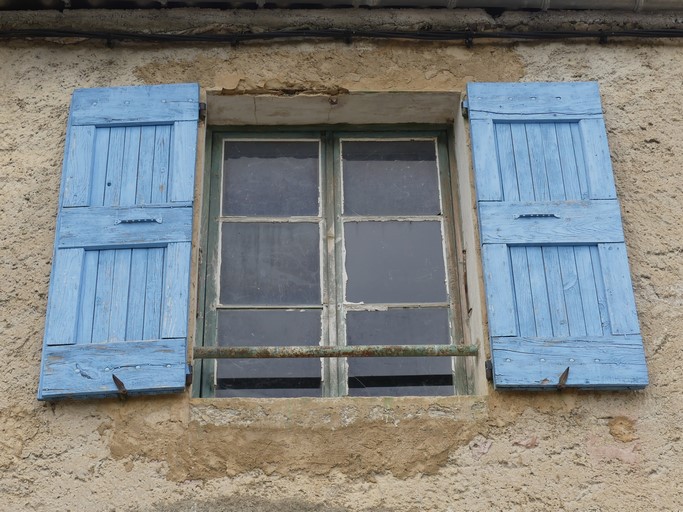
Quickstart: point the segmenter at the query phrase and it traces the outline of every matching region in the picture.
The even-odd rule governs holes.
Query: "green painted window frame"
[[[445,259],[448,284],[448,303],[451,344],[468,344],[468,332],[463,327],[463,320],[468,314],[460,216],[457,202],[458,190],[453,127],[444,125],[334,125],[329,126],[303,126],[211,127],[207,128],[205,173],[203,183],[199,243],[198,301],[195,346],[214,346],[216,342],[216,315],[213,303],[219,292],[215,278],[220,270],[218,262],[221,190],[223,166],[223,145],[225,140],[249,139],[254,140],[320,140],[320,189],[322,229],[332,224],[335,234],[342,229],[340,194],[334,194],[341,188],[340,155],[341,139],[390,140],[403,139],[434,139],[437,146],[440,200],[442,208]],[[322,251],[321,258],[322,301],[331,313],[324,320],[328,325],[322,334],[333,332],[335,339],[343,338],[344,320],[337,315],[337,305],[343,301],[342,279],[343,274],[342,245],[341,237],[335,236],[333,246]],[[348,379],[345,358],[323,358],[323,374],[322,397],[346,396]],[[215,372],[215,359],[194,360],[193,398],[214,398]],[[474,378],[465,357],[453,357],[453,370],[454,395],[472,395],[475,389]]]

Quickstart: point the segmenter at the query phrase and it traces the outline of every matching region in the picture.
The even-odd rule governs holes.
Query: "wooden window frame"
[[[469,307],[466,294],[461,222],[458,201],[458,176],[454,151],[453,125],[379,125],[357,126],[353,125],[212,127],[207,130],[206,173],[204,180],[199,239],[198,303],[195,346],[214,346],[216,342],[216,305],[214,301],[218,296],[219,257],[220,247],[219,228],[222,221],[254,222],[293,222],[289,217],[259,217],[250,219],[220,216],[224,144],[226,140],[318,140],[320,144],[320,208],[321,252],[321,306],[313,308],[322,310],[323,320],[322,340],[324,344],[335,345],[345,338],[345,315],[339,313],[343,304],[345,311],[361,311],[385,307],[448,307],[451,344],[470,344],[469,330],[463,327],[463,318],[467,318]],[[419,220],[439,220],[441,225],[448,298],[443,304],[375,304],[371,306],[343,303],[343,282],[345,275],[343,256],[343,236],[330,237],[329,233],[343,233],[341,186],[341,162],[340,149],[342,140],[421,140],[434,140],[436,147],[439,191],[442,214],[427,218],[420,216]],[[322,397],[346,396],[348,389],[347,358],[322,358]],[[195,360],[195,385],[192,392],[194,397],[214,397],[216,359]],[[474,393],[475,385],[472,367],[464,357],[453,357],[453,386],[455,395],[469,395]],[[417,220],[402,216],[354,216],[352,221]],[[291,309],[299,306],[263,306],[257,309]],[[252,309],[253,305],[241,305],[224,309]],[[297,220],[311,222],[313,218],[305,217]]]

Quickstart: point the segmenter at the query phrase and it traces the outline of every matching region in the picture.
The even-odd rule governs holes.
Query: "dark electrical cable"
[[[547,40],[572,39],[596,39],[602,43],[615,39],[642,38],[683,38],[683,29],[602,30],[598,31],[477,31],[466,30],[444,31],[393,31],[325,29],[321,30],[286,30],[255,33],[205,34],[175,34],[128,32],[113,32],[43,29],[24,29],[22,30],[0,30],[0,39],[53,38],[70,38],[104,40],[109,44],[114,41],[165,42],[222,43],[236,44],[251,41],[264,41],[280,39],[330,39],[348,42],[355,38],[368,39],[394,39],[432,41],[464,41],[467,46],[472,46],[475,39]]]

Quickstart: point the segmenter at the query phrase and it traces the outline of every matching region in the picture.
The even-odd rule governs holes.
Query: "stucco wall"
[[[680,431],[683,420],[683,352],[676,340],[683,325],[683,110],[683,43],[661,40],[602,44],[580,42],[476,44],[472,50],[460,44],[360,41],[352,42],[284,42],[221,46],[148,45],[26,41],[4,42],[0,51],[0,362],[0,510],[88,511],[163,510],[191,511],[214,510],[531,510],[677,510],[683,508],[683,442]],[[203,401],[186,396],[40,404],[36,395],[66,121],[71,90],[81,87],[199,81],[204,87],[249,90],[283,84],[367,91],[459,91],[467,81],[599,80],[651,381],[650,387],[640,392],[487,393],[481,396],[432,399],[237,400]],[[27,26],[36,18],[0,16],[0,26]],[[141,23],[139,15],[118,12],[110,24]],[[575,25],[572,15],[556,15],[556,23],[585,27],[589,17]],[[146,28],[164,27],[163,12],[149,16]],[[190,11],[186,19],[206,24],[211,16]],[[214,12],[211,19],[230,23],[232,12]],[[494,22],[482,12],[464,14],[485,24]],[[49,14],[76,27],[85,21]],[[633,18],[633,24],[647,24],[651,18]],[[660,18],[670,25],[678,23],[673,16]]]

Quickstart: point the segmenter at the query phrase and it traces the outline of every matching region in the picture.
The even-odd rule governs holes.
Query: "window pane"
[[[298,142],[294,141],[226,141],[223,184],[223,215],[297,216],[308,215],[318,215],[319,145],[317,141]]]
[[[321,361],[315,358],[301,359],[221,359],[217,361],[217,387],[216,396],[273,397],[321,396]],[[276,346],[319,345],[321,336],[321,310],[290,311],[223,310],[218,312],[218,344],[222,346]]]
[[[342,143],[344,207],[344,215],[435,215],[440,213],[438,174],[434,141],[352,141]]]
[[[308,223],[222,223],[220,290],[220,302],[227,305],[238,304],[271,305],[320,305],[319,230],[318,224]]]
[[[365,358],[348,358],[349,380],[349,396],[361,396],[453,395],[451,357],[367,357]],[[352,345],[415,345],[450,344],[450,339],[447,307],[430,309],[393,309],[386,311],[351,311],[347,313],[347,344]]]
[[[399,303],[444,302],[447,298],[440,222],[434,221],[410,222],[385,221],[387,222],[348,222],[344,224],[346,257],[345,262],[348,279],[346,293],[346,300],[352,302],[381,303]]]

